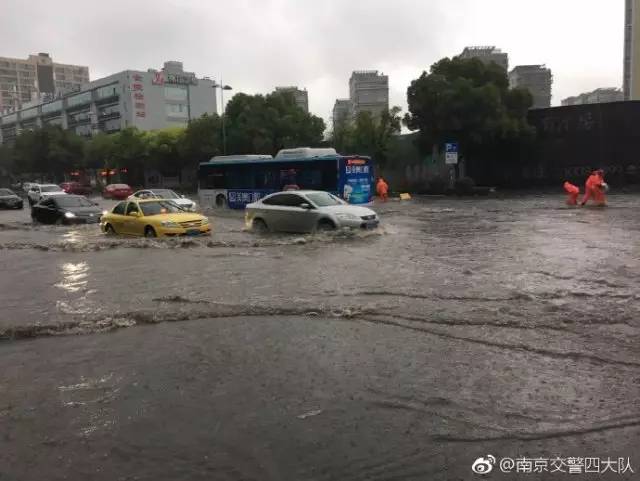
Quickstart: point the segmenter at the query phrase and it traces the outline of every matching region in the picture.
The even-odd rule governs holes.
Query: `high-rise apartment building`
[[[195,119],[206,113],[216,114],[216,97],[215,82],[208,78],[198,79],[194,73],[184,71],[181,62],[165,62],[163,69],[142,71],[129,70],[114,74],[85,85],[80,91],[64,95],[52,101],[29,106],[21,110],[0,116],[0,143],[12,141],[22,130],[39,128],[48,125],[58,125],[79,135],[88,137],[101,132],[110,133],[129,127],[135,127],[141,130],[156,130],[169,127],[186,126],[190,120]]]
[[[354,71],[349,81],[350,91],[350,98],[352,109],[352,113],[355,117],[361,112],[369,112],[374,116],[378,116],[389,109],[389,81],[388,76],[382,74],[375,70],[369,70],[367,71]]]
[[[509,82],[511,88],[525,88],[529,90],[533,97],[533,103],[532,108],[546,108],[551,106],[552,88],[552,72],[544,65],[524,65],[516,66],[509,74]]]
[[[335,127],[351,120],[352,116],[351,110],[352,108],[350,99],[337,99],[335,102],[332,115],[333,125],[335,129]]]
[[[567,98],[561,101],[562,106],[590,104],[615,102],[624,100],[623,92],[618,88],[600,88],[590,92],[584,93],[580,95]]]
[[[283,86],[281,87],[276,87],[275,90],[276,92],[292,94],[295,100],[297,105],[306,112],[308,113],[309,111],[308,93],[306,89],[303,90],[298,88],[297,86]]]
[[[493,62],[504,68],[507,72],[509,65],[508,54],[493,46],[473,46],[471,47],[466,47],[460,55],[459,57],[465,59],[476,58],[487,64]]]
[[[28,103],[49,100],[62,93],[79,89],[89,82],[89,67],[55,63],[48,53],[40,53],[36,55],[31,55],[26,59],[0,57],[0,113],[5,113],[12,110],[18,110]]]
[[[640,100],[640,0],[625,0],[625,25],[624,48],[624,67],[623,90],[625,100]]]

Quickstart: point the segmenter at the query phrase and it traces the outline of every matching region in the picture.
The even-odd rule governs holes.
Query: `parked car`
[[[59,186],[54,184],[33,184],[27,193],[29,204],[32,206],[38,203],[47,198],[57,196],[63,195],[67,195],[65,191]]]
[[[31,212],[32,220],[43,223],[51,224],[99,223],[102,212],[95,203],[90,201],[86,197],[77,195],[65,195],[63,196],[52,196],[33,206]]]
[[[130,198],[145,199],[167,199],[171,200],[176,204],[186,210],[195,211],[197,207],[197,203],[169,189],[148,189],[146,190],[141,190],[134,193]]]
[[[246,206],[246,219],[247,225],[258,231],[309,232],[314,232],[320,230],[331,230],[344,227],[355,228],[373,228],[379,226],[379,218],[374,211],[366,207],[351,205],[329,193],[321,191],[300,190],[275,193]]]
[[[124,200],[133,194],[133,190],[129,185],[125,184],[110,184],[105,187],[102,194],[103,198],[108,199]]]
[[[23,199],[14,193],[12,190],[4,188],[0,188],[0,208],[9,209],[23,209]]]
[[[59,185],[67,194],[82,195],[86,196],[92,194],[92,187],[89,185],[79,183],[79,182],[72,181],[70,182],[64,182]]]
[[[157,199],[138,200],[134,199],[117,203],[110,213],[103,214],[101,221],[101,229],[108,234],[121,234],[151,237],[164,237],[209,235],[211,231],[210,223],[207,217],[196,213],[186,212],[171,200]]]

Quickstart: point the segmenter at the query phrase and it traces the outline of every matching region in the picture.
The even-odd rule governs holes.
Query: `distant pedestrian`
[[[576,186],[567,181],[564,184],[564,189],[567,194],[567,198],[566,203],[573,206],[577,205],[577,200],[580,193],[580,189]]]
[[[385,180],[381,177],[378,180],[376,187],[376,191],[378,195],[383,202],[386,202],[388,198],[388,189],[389,189],[388,185]]]
[[[585,185],[585,193],[581,203],[583,207],[589,199],[593,199],[593,200],[597,206],[606,206],[606,198],[605,193],[608,189],[608,187],[604,180],[604,170],[595,170],[588,178]]]

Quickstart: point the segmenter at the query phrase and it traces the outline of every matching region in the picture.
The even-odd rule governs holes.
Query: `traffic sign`
[[[457,142],[445,143],[445,164],[454,165],[458,163],[459,148],[459,144]]]

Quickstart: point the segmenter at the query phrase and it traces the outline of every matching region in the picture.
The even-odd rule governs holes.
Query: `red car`
[[[72,181],[70,182],[65,182],[60,184],[60,186],[67,194],[78,195],[90,195],[92,192],[92,187],[89,185],[83,185],[78,182]]]
[[[102,194],[103,198],[108,199],[108,198],[112,199],[123,200],[133,194],[133,190],[129,185],[125,184],[108,184],[105,188]]]

